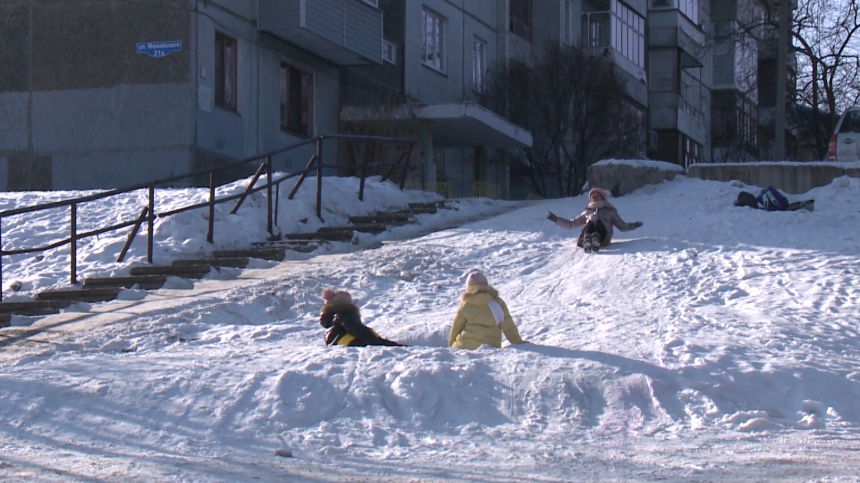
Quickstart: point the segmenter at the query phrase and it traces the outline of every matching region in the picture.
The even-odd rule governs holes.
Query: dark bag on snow
[[[768,211],[783,211],[787,209],[789,204],[788,199],[780,192],[771,186],[769,186],[758,195],[757,200],[760,207]]]

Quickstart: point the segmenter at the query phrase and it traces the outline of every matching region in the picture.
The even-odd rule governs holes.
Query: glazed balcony
[[[376,0],[258,0],[258,13],[257,28],[313,53],[338,65],[382,64],[382,29],[382,11],[376,7]]]

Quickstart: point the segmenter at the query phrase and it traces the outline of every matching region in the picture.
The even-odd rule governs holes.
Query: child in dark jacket
[[[327,329],[324,342],[328,345],[361,346],[375,345],[400,346],[401,344],[382,338],[374,331],[362,323],[358,307],[354,305],[351,295],[345,291],[335,291],[327,287],[322,294],[324,304],[321,309],[320,324]]]
[[[616,208],[608,203],[605,191],[599,188],[594,188],[589,191],[589,203],[581,214],[572,219],[563,219],[549,211],[547,218],[558,226],[569,228],[583,227],[577,241],[577,246],[582,247],[586,252],[599,251],[600,247],[608,245],[611,241],[613,234],[613,227],[617,227],[622,231],[628,231],[644,226],[641,221],[629,223],[623,221],[617,212]]]

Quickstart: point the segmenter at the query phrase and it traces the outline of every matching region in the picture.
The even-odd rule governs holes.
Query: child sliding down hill
[[[623,221],[618,214],[616,208],[606,201],[607,197],[605,191],[599,188],[594,188],[589,191],[589,203],[581,214],[570,220],[561,218],[549,211],[547,218],[559,226],[570,229],[583,226],[577,241],[577,246],[581,247],[587,252],[597,252],[601,247],[610,244],[613,234],[613,227],[617,227],[622,231],[628,231],[644,226],[641,221],[629,223]]]
[[[502,341],[502,333],[513,344],[520,344],[524,342],[521,337],[504,301],[499,296],[498,291],[489,285],[487,279],[481,272],[476,271],[469,274],[467,278],[466,290],[460,296],[461,302],[449,333],[448,343],[449,347],[473,350],[483,345],[500,348]]]
[[[398,346],[402,345],[383,338],[374,331],[362,323],[358,307],[354,305],[351,295],[345,291],[335,291],[327,287],[322,294],[324,304],[321,308],[320,323],[324,328],[328,329],[325,335],[325,343],[329,345],[362,346],[375,345]]]

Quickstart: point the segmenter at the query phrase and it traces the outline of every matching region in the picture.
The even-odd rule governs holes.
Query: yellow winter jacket
[[[473,350],[484,344],[497,348],[501,348],[501,336],[503,332],[508,340],[513,344],[520,344],[522,340],[506,306],[493,287],[482,285],[474,285],[467,288],[461,295],[461,302],[451,328],[448,341],[449,347]],[[490,301],[494,301],[501,309],[503,317],[498,324],[490,306]]]

